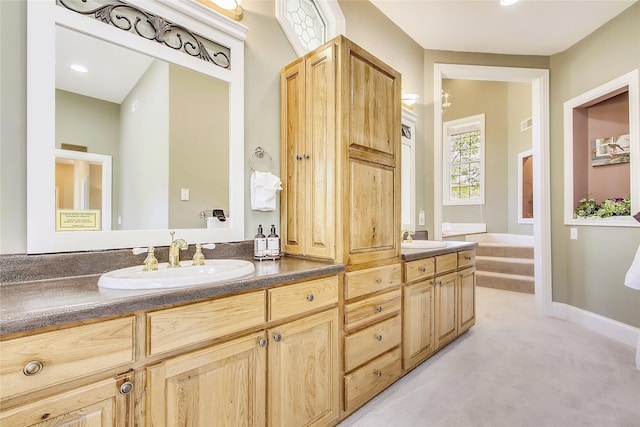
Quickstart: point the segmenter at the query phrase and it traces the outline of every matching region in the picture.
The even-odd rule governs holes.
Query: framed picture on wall
[[[630,139],[629,134],[626,134],[615,137],[601,138],[595,139],[591,141],[592,166],[601,166],[624,163],[630,162]]]

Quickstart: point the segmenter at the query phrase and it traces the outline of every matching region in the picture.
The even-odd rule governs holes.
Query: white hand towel
[[[640,290],[640,245],[631,266],[626,274],[624,284],[629,287],[635,289]]]
[[[253,210],[266,211],[274,211],[276,208],[276,199],[277,191],[282,190],[280,178],[269,172],[264,172],[254,171],[251,176],[251,206]]]

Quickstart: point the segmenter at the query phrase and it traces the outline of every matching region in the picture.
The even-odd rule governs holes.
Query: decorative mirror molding
[[[176,49],[175,39],[171,47],[149,39],[150,33],[143,37],[88,17],[57,4],[55,0],[29,0],[27,4],[27,60],[29,65],[27,73],[27,253],[43,253],[125,248],[140,246],[167,246],[170,240],[168,227],[145,230],[83,231],[56,231],[55,212],[55,142],[56,74],[55,70],[56,48],[56,28],[63,28],[147,55],[153,58],[225,83],[228,88],[228,115],[229,217],[224,226],[207,230],[204,220],[201,228],[176,229],[176,235],[192,243],[239,241],[244,239],[244,41],[247,28],[236,22],[224,17],[194,0],[131,0],[126,3],[135,9],[143,10],[159,23],[163,20],[198,37],[208,51],[213,44],[201,40],[206,39],[229,49],[229,66],[223,67]],[[113,0],[87,0],[87,5],[95,8]],[[200,174],[202,180],[209,180],[210,174],[205,169]],[[70,5],[75,0],[58,0]],[[182,36],[183,47],[189,42]]]

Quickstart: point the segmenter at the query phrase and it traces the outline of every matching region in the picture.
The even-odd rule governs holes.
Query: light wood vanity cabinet
[[[403,299],[404,303],[403,322],[403,366],[405,370],[411,369],[451,342],[475,323],[475,250],[471,249],[410,261],[404,262],[404,278]]]
[[[283,190],[281,194],[281,231],[285,253],[334,260],[349,265],[399,258],[400,204],[400,141],[401,137],[400,96],[400,74],[344,37],[339,36],[284,68],[281,73],[281,174],[283,178]]]

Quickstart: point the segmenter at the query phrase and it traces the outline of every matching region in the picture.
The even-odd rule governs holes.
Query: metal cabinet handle
[[[304,159],[309,159],[310,157],[310,155],[308,154],[304,154]]]
[[[426,267],[423,266],[419,268],[419,270],[421,273],[425,273],[426,271]]]
[[[380,370],[376,370],[375,372],[375,376],[380,377],[382,376],[382,372]]]
[[[120,387],[119,391],[122,395],[126,395],[130,393],[133,390],[134,386],[132,382],[130,381],[125,381]]]
[[[375,307],[375,311],[376,313],[380,313],[382,310],[382,306],[379,305]]]
[[[465,258],[466,260],[470,260],[473,258],[469,255],[465,255],[464,259]]]
[[[42,371],[44,367],[43,363],[40,361],[30,361],[24,366],[23,371],[24,375],[28,376],[32,376],[36,375]]]
[[[296,160],[301,160],[304,158],[300,155],[296,155]]]
[[[382,341],[382,335],[377,335],[376,338],[377,341]]]
[[[263,337],[258,340],[258,345],[261,347],[265,347],[267,343],[267,340]]]
[[[274,341],[277,342],[281,341],[282,337],[281,334],[277,333],[273,336]]]
[[[382,279],[381,277],[377,277],[375,280],[376,283],[378,284],[382,283]]]
[[[312,302],[314,299],[314,295],[312,294],[308,294],[310,295],[307,295],[306,299],[310,302]]]

